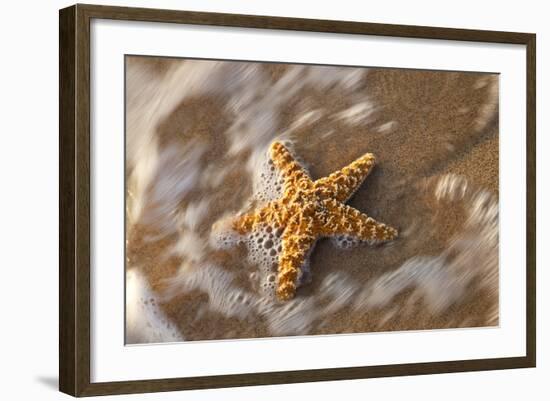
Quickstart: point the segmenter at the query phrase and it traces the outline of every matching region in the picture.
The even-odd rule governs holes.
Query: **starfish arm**
[[[245,234],[250,232],[258,226],[263,224],[272,225],[279,227],[283,224],[283,220],[285,217],[285,211],[282,207],[280,200],[269,202],[262,208],[253,212],[240,215],[235,218],[232,222],[232,228],[241,234]]]
[[[324,221],[322,228],[323,236],[347,235],[366,241],[388,241],[397,237],[398,231],[394,228],[381,223],[352,207],[333,200],[328,200],[323,203],[328,212],[328,216]]]
[[[283,233],[282,242],[282,250],[279,259],[278,276],[277,297],[282,301],[288,300],[294,297],[296,290],[298,278],[302,268],[315,242],[316,238],[313,234],[313,230],[312,219],[303,217],[293,219]]]
[[[310,181],[309,175],[294,158],[289,150],[280,142],[273,142],[270,148],[270,153],[271,159],[274,165],[280,172],[287,186],[289,182],[297,182],[300,180],[306,180]]]
[[[315,181],[315,188],[322,197],[329,198],[333,198],[341,202],[343,202],[350,198],[357,189],[372,170],[375,164],[375,158],[373,154],[367,153],[340,170],[333,173],[328,176]]]

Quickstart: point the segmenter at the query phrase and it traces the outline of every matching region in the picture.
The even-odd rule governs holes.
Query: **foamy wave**
[[[364,101],[353,105],[347,109],[342,111],[338,113],[333,116],[336,120],[341,120],[350,125],[355,125],[364,124],[371,121],[370,117],[376,109],[372,102]]]
[[[174,324],[167,318],[158,305],[158,299],[147,284],[146,278],[135,269],[128,269],[126,276],[126,343],[136,344],[139,343],[154,343],[184,341],[184,338]]]
[[[258,301],[258,297],[252,293],[235,284],[235,276],[232,272],[225,270],[218,266],[209,264],[191,265],[187,264],[182,266],[178,275],[170,280],[170,287],[166,292],[165,296],[169,299],[179,294],[183,291],[189,291],[198,290],[209,295],[208,304],[208,308],[212,311],[220,313],[227,317],[233,317],[245,319],[252,314]]]
[[[223,65],[219,63],[173,63],[164,74],[155,73],[152,69],[144,68],[142,64],[128,62],[126,67],[127,81],[127,108],[126,167],[129,172],[128,181],[128,187],[131,193],[131,205],[128,211],[128,217],[131,223],[137,222],[140,218],[142,213],[147,207],[147,193],[154,179],[159,176],[162,169],[161,159],[167,155],[159,155],[160,150],[156,136],[156,130],[159,123],[167,116],[174,111],[184,98],[201,93],[207,93],[217,87],[217,81],[212,78]]]
[[[487,126],[495,117],[498,110],[499,100],[499,77],[496,75],[489,75],[478,80],[473,88],[480,89],[487,87],[487,98],[484,104],[480,108],[477,116],[475,120],[475,129],[479,132],[484,130]]]
[[[354,307],[358,309],[387,306],[393,298],[407,288],[415,289],[407,300],[410,307],[419,299],[423,300],[423,304],[435,313],[440,313],[452,304],[461,300],[475,281],[476,287],[489,291],[493,296],[498,297],[498,203],[494,196],[485,191],[468,191],[468,182],[462,177],[450,174],[440,177],[436,182],[434,194],[439,201],[463,202],[468,215],[464,231],[454,236],[449,242],[444,252],[435,256],[414,256],[397,269],[380,277],[363,290],[354,303]],[[495,299],[494,307],[488,320],[490,325],[498,322],[498,300]]]

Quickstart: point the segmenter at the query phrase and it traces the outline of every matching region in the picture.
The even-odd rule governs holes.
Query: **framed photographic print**
[[[535,34],[273,17],[81,5],[60,10],[60,391],[76,396],[84,396],[530,367],[535,367]]]

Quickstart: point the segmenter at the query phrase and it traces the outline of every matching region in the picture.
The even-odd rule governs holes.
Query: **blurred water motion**
[[[357,68],[137,57],[127,57],[127,283],[127,343],[133,343],[422,329],[487,326],[498,325],[498,76],[492,74]],[[289,141],[313,178],[325,176],[367,152],[375,153],[378,166],[349,202],[352,206],[401,230],[399,239],[382,247],[325,239],[318,242],[310,258],[311,282],[301,287],[295,299],[281,305],[265,287],[272,277],[251,255],[255,252],[247,246],[222,240],[215,232],[224,219],[250,204],[276,196],[276,189],[265,187],[266,149],[275,138]]]

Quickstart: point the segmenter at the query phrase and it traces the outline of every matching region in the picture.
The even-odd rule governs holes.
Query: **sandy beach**
[[[498,175],[499,171],[498,78],[496,74],[193,60],[127,56],[126,207],[127,343],[135,343],[454,328],[498,325]],[[246,207],[264,182],[257,175],[267,160],[267,149],[275,138],[291,142],[293,152],[314,179],[329,175],[369,151],[376,156],[377,166],[347,204],[400,230],[399,238],[384,245],[352,244],[325,238],[316,244],[310,256],[311,282],[299,287],[295,299],[280,303],[265,286],[266,274],[250,257],[250,249],[243,243],[223,247],[216,243],[215,225]]]

